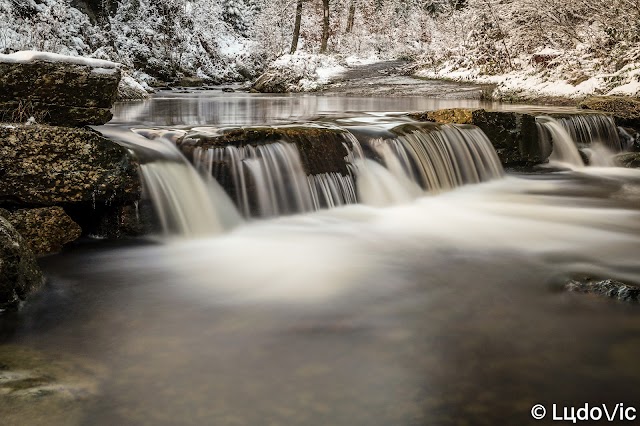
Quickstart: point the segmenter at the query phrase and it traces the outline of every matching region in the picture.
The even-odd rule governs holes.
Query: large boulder
[[[43,277],[33,254],[22,237],[0,211],[0,310],[14,307],[21,301],[25,300],[27,296],[41,287],[43,283]]]
[[[127,149],[89,130],[35,125],[5,126],[0,125],[0,204],[47,206],[65,203],[118,204],[122,205],[139,199],[140,187],[137,171],[137,162]]]
[[[636,129],[640,129],[640,99],[621,96],[597,96],[587,98],[581,102],[578,106],[583,109],[599,111],[610,113],[614,116],[617,126],[628,126]]]
[[[24,122],[33,117],[37,122],[63,126],[79,126],[91,124],[104,124],[112,118],[110,110],[115,101],[121,74],[118,64],[112,62],[38,52],[19,52],[11,55],[0,55],[0,121],[11,122]]]
[[[64,244],[74,241],[82,235],[82,228],[70,218],[61,207],[44,207],[46,208],[24,209],[20,209],[9,214],[7,218],[14,227],[23,237],[27,245],[35,255],[44,255],[59,252],[62,248]]]

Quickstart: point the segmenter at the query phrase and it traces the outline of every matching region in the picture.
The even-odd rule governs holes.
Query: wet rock
[[[47,208],[23,209],[12,212],[7,217],[16,230],[21,234],[27,245],[35,255],[44,255],[59,252],[65,244],[73,241],[80,237],[82,233],[80,226],[71,219],[61,207],[45,207]]]
[[[145,90],[143,86],[141,85],[130,76],[123,76],[118,86],[117,101],[143,100],[149,98],[149,93]]]
[[[479,127],[487,136],[492,143],[501,161],[505,165],[528,164],[540,164],[547,159],[550,153],[540,146],[535,116],[529,114],[514,112],[493,112],[482,110],[476,110],[472,112],[473,124]]]
[[[299,79],[292,80],[289,75],[274,71],[267,71],[257,78],[251,87],[251,92],[270,93],[285,93],[290,92],[291,86],[299,81]]]
[[[194,77],[183,77],[177,81],[175,85],[182,87],[202,87],[204,84],[204,80],[200,78]]]
[[[623,167],[632,168],[640,168],[640,153],[636,152],[629,153],[624,153],[616,155],[615,162],[619,165]]]
[[[607,297],[621,301],[631,303],[638,303],[640,296],[640,287],[634,286],[610,279],[600,280],[588,278],[578,279],[569,280],[565,286],[568,291],[575,292],[593,294]]]
[[[265,127],[249,127],[222,129],[218,134],[212,134],[200,132],[188,134],[179,146],[188,157],[192,155],[194,149],[198,147],[205,149],[230,145],[235,146],[241,146],[250,145],[254,146],[284,141],[295,144],[299,150],[303,166],[307,175],[333,172],[347,175],[348,171],[345,159],[348,153],[343,143],[348,143],[345,130],[331,128],[311,126],[293,126]]]
[[[607,112],[613,114],[617,125],[622,126],[628,126],[636,129],[640,129],[640,100],[635,98],[620,96],[598,96],[596,97],[590,97],[584,100],[579,104],[579,108]]]
[[[15,307],[19,302],[24,300],[32,293],[38,290],[43,285],[43,276],[36,262],[35,257],[20,234],[4,216],[5,212],[0,217],[0,310]]]
[[[640,152],[640,131],[627,127],[618,126],[618,135],[621,142],[623,148],[628,151]]]
[[[121,74],[116,64],[105,61],[90,61],[74,58],[42,54],[31,54],[31,56],[21,56],[7,55],[0,58],[0,121],[25,122],[32,116],[40,123],[69,126],[79,126],[89,124],[103,124],[112,118],[110,110],[115,100]]]
[[[64,203],[123,204],[139,199],[140,187],[137,171],[137,162],[125,148],[89,130],[35,125],[19,126],[0,126],[0,204],[8,204],[39,206],[47,206]]]
[[[473,113],[474,109],[458,108],[454,108],[450,109],[444,109],[433,111],[429,111],[421,113],[408,114],[413,118],[420,121],[430,121],[442,124],[473,124]]]
[[[443,124],[451,123],[456,124],[472,124],[480,128],[487,136],[492,143],[503,165],[511,167],[516,166],[528,166],[543,163],[550,154],[550,149],[539,144],[538,131],[534,115],[525,113],[497,111],[488,111],[481,109],[460,109],[447,109],[410,114],[412,118],[423,121],[430,121]]]

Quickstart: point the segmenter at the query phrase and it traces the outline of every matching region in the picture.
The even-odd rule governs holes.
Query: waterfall
[[[365,136],[365,142],[386,167],[396,178],[398,182],[404,182],[409,193],[415,193],[416,186],[433,193],[452,189],[465,184],[477,183],[501,177],[503,170],[499,159],[491,143],[483,132],[475,126],[451,125],[423,125],[412,123],[394,127],[390,131],[386,129],[378,136],[369,135]],[[412,185],[406,186],[408,180]]]
[[[324,208],[332,208],[344,205],[357,203],[357,197],[353,179],[351,176],[344,176],[338,173],[326,173],[308,176],[309,185],[315,211]]]
[[[582,115],[576,115],[565,118],[559,118],[558,121],[565,129],[578,146],[585,145],[592,146],[598,144],[603,146],[614,152],[618,152],[622,151],[622,145],[619,137],[618,130],[612,117],[599,114],[584,114]]]
[[[552,154],[549,160],[566,164],[572,167],[584,167],[585,163],[578,149],[579,146],[587,157],[590,166],[605,167],[611,167],[615,165],[613,158],[616,153],[622,151],[623,147],[614,120],[609,116],[594,114],[588,114],[556,119],[546,116],[540,116],[536,118],[539,133],[540,143],[549,146],[553,146]]]
[[[151,140],[130,131],[109,126],[95,127],[101,134],[130,149],[141,159],[140,172],[145,195],[150,198],[165,235],[192,237],[218,234],[240,222],[240,218],[233,204],[224,191],[213,179],[200,176],[193,167],[181,154],[172,141],[162,137],[155,137]]]
[[[536,122],[541,143],[552,144],[553,148],[550,160],[555,162],[567,164],[573,167],[584,167],[584,162],[579,152],[574,140],[564,126],[554,118],[545,116],[536,117]]]
[[[304,212],[356,203],[355,183],[350,175],[345,176],[338,173],[323,173],[306,176],[296,144],[285,142],[276,142],[254,146],[250,145],[218,147],[203,149],[199,147],[194,150],[194,165],[205,174],[212,175],[223,181],[231,180],[234,198],[238,207],[245,217],[257,216],[267,217]]]

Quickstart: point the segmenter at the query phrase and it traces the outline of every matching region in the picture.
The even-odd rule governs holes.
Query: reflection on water
[[[322,116],[341,116],[346,113],[353,112],[423,111],[443,108],[464,107],[489,107],[494,104],[475,100],[454,100],[419,97],[355,97],[300,95],[262,95],[242,93],[228,93],[203,91],[191,93],[162,92],[145,101],[119,103],[115,105],[113,124],[144,124],[157,126],[198,125],[243,125],[276,124],[310,120]]]

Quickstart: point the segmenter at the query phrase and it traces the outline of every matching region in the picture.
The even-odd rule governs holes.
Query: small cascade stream
[[[165,236],[202,237],[218,234],[236,225],[241,221],[234,206],[218,183],[211,179],[204,179],[182,155],[173,142],[162,136],[155,137],[151,140],[127,130],[108,126],[103,126],[95,128],[105,136],[131,149],[141,161],[140,170],[144,190],[152,203]]]
[[[538,116],[536,120],[541,145],[554,147],[549,161],[557,164],[580,168],[585,166],[585,161],[580,151],[584,153],[588,159],[588,165],[598,167],[611,167],[615,166],[613,158],[616,153],[621,152],[624,148],[619,136],[618,130],[612,117],[598,114],[588,114],[584,115],[577,115],[555,119],[547,116]]]
[[[545,116],[541,116],[536,119],[539,135],[544,144],[552,144],[553,148],[552,153],[550,157],[550,161],[568,165],[571,167],[584,167],[585,164],[582,158],[574,140],[564,126],[554,118]]]
[[[582,115],[575,115],[565,118],[559,118],[558,121],[567,131],[570,136],[579,146],[584,145],[601,145],[614,152],[620,152],[623,148],[621,143],[616,125],[613,118],[609,116],[598,114],[586,114]]]

